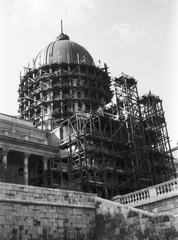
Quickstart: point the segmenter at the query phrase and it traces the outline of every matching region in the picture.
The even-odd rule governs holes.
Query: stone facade
[[[56,146],[51,146],[48,141],[48,135],[47,131],[42,130],[34,128],[32,122],[20,119],[19,118],[0,113],[0,160],[4,165],[5,167],[10,166],[16,166],[19,171],[23,170],[24,184],[29,185],[30,183],[29,179],[35,179],[39,174],[39,169],[46,169],[47,162],[49,158],[54,158],[59,155],[59,150]],[[30,185],[35,185],[34,183]]]

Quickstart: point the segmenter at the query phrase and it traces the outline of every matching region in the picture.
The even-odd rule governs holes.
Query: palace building
[[[161,99],[150,92],[140,97],[138,93],[137,82],[134,78],[122,73],[120,77],[114,79],[109,75],[107,65],[100,67],[96,66],[90,53],[82,46],[70,40],[68,36],[64,34],[62,29],[61,34],[52,42],[39,52],[34,60],[31,68],[27,67],[23,76],[20,76],[19,92],[19,117],[0,114],[0,142],[1,160],[6,167],[13,165],[17,166],[24,176],[24,183],[27,185],[57,188],[73,189],[97,194],[101,197],[109,199],[119,194],[125,194],[169,180],[176,177],[176,173],[170,146],[166,123]]]

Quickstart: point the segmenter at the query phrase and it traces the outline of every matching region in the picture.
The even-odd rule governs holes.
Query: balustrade
[[[178,194],[178,178],[171,180],[154,186],[140,190],[141,191],[135,191],[135,192],[120,196],[117,196],[113,198],[113,201],[118,202],[125,205],[129,205],[133,206],[134,205],[138,205],[145,204],[151,201],[157,201],[160,199],[172,196],[172,194]]]

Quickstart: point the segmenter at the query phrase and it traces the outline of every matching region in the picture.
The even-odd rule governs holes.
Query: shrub
[[[24,180],[22,175],[19,172],[18,167],[14,166],[16,165],[7,166],[7,167],[6,169],[3,163],[0,163],[0,182],[13,183],[20,184],[24,184]]]

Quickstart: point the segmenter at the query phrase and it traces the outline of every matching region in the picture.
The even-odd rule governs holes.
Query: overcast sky
[[[0,3],[0,101],[0,112],[12,115],[17,115],[18,105],[17,100],[18,96],[17,91],[19,83],[19,71],[23,71],[23,67],[28,65],[28,61],[32,66],[32,60],[46,45],[55,40],[56,36],[60,34],[60,22],[63,18],[64,33],[68,34],[71,40],[81,45],[87,49],[93,57],[96,65],[101,61],[101,64],[107,63],[112,77],[119,76],[122,71],[127,74],[134,77],[138,82],[138,90],[140,96],[151,91],[162,99],[170,138],[172,147],[176,146],[178,139],[178,63],[178,0],[70,0],[1,0]]]

